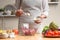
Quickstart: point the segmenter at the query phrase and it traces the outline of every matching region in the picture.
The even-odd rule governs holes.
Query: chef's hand
[[[37,18],[41,18],[42,20],[47,18],[47,16],[43,14],[41,16],[37,16]]]
[[[16,11],[16,16],[19,17],[23,14],[23,10],[21,9],[20,9]]]
[[[34,20],[34,21],[36,24],[40,24],[41,22],[41,20]]]
[[[39,17],[38,17],[33,21],[37,24],[42,24],[40,23],[44,20]]]
[[[42,23],[43,19],[47,18],[47,16],[43,14],[41,16],[37,16],[37,20],[36,18],[35,23],[39,24]]]
[[[41,14],[40,18],[43,19],[47,18],[47,16],[43,14]]]

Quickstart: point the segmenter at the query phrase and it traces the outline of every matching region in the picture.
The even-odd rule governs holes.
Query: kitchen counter
[[[17,36],[14,38],[13,38],[1,39],[0,40],[60,40],[60,38],[45,38],[40,35],[41,34],[37,34],[34,36]]]

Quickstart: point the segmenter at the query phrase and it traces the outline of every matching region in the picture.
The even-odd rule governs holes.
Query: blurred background
[[[51,24],[49,23],[53,21],[56,22],[57,25],[60,26],[60,0],[55,0],[51,1],[53,0],[48,0],[49,2],[49,7],[50,11],[49,9],[49,14],[48,18],[44,20],[40,26],[39,30],[37,31],[41,32],[42,28],[45,26]],[[7,29],[19,28],[18,27],[18,17],[10,16],[8,16],[6,17],[0,15],[0,29],[4,29],[2,28]],[[0,0],[0,8],[4,8],[6,5],[11,4],[12,5],[16,5],[16,0]],[[2,18],[4,17],[4,19]]]

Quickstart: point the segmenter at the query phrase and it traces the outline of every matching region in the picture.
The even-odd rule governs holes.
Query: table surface
[[[41,34],[37,34],[33,36],[19,36],[21,35],[14,37],[16,38],[12,38],[0,39],[1,40],[60,40],[60,38],[45,38],[40,35]]]

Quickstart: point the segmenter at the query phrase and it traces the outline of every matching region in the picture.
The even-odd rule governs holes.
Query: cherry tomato
[[[54,31],[54,35],[58,35],[59,34],[58,31]]]
[[[17,36],[19,33],[18,29],[14,29],[12,30]]]
[[[50,33],[46,33],[45,36],[49,37],[52,36]]]
[[[49,32],[48,30],[48,34],[54,35],[54,32],[50,30]]]
[[[60,31],[58,31],[59,36],[60,35]]]
[[[23,13],[23,11],[21,10],[17,10],[16,13],[17,18],[18,17],[22,15]]]

